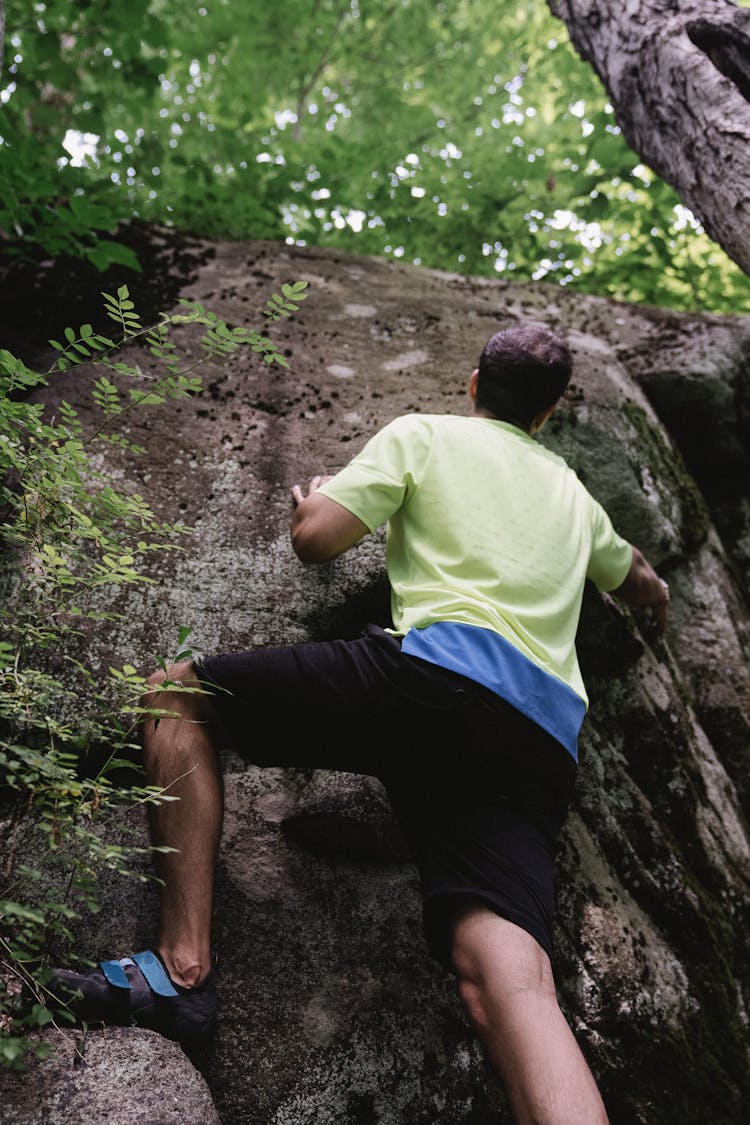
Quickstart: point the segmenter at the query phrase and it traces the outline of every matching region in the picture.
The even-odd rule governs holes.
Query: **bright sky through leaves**
[[[0,151],[0,228],[62,248],[76,239],[83,247],[96,218],[140,216],[218,238],[265,238],[334,246],[472,274],[548,280],[619,298],[737,312],[747,308],[750,282],[705,235],[675,193],[642,165],[623,140],[598,79],[569,46],[565,26],[552,18],[543,0],[452,0],[443,4],[420,0],[287,0],[283,7],[252,0],[134,0],[125,7],[111,0],[90,7],[63,0],[53,5],[9,0]],[[51,218],[65,219],[67,207],[72,217],[65,232]]]

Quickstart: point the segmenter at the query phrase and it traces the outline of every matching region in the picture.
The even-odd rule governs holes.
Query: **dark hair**
[[[539,325],[527,324],[505,329],[492,336],[482,351],[478,367],[476,406],[485,410],[497,418],[529,430],[535,417],[558,400],[565,390],[572,374],[572,357],[567,344],[556,334]]]

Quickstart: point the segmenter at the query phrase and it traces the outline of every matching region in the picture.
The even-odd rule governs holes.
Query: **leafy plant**
[[[288,0],[282,21],[273,5],[228,0],[191,9],[189,18],[175,0],[134,0],[126,9],[110,0],[93,5],[61,0],[55,4],[7,0],[7,87],[0,91],[0,224],[5,254],[78,254],[102,267],[129,251],[117,241],[119,224],[135,216],[206,237],[287,240],[410,261],[468,274],[543,280],[622,299],[734,313],[749,306],[750,282],[688,214],[678,198],[628,147],[596,73],[572,50],[565,27],[543,0],[368,1]]]
[[[122,585],[150,582],[148,560],[180,549],[190,527],[158,520],[143,495],[114,488],[94,454],[107,442],[140,454],[144,450],[115,428],[125,415],[199,393],[201,365],[247,347],[269,364],[289,366],[276,344],[258,330],[231,326],[198,302],[181,300],[176,312],[161,315],[155,324],[144,325],[125,284],[112,294],[104,294],[104,309],[115,327],[112,338],[94,330],[90,324],[66,328],[61,341],[50,341],[57,354],[49,372],[35,372],[8,351],[0,349],[0,534],[5,560],[1,577],[6,597],[0,616],[0,831],[8,846],[0,868],[0,1063],[22,1066],[28,1042],[24,1033],[52,1020],[59,1005],[45,999],[45,953],[52,942],[71,942],[71,925],[82,909],[97,910],[97,880],[102,870],[131,873],[133,856],[145,849],[128,840],[128,812],[140,805],[172,799],[144,785],[137,759],[137,728],[146,712],[141,700],[147,684],[131,664],[110,668],[102,678],[78,659],[75,648],[84,628],[106,630],[116,615],[104,593]],[[68,401],[60,402],[53,416],[33,395],[59,373],[84,364],[96,370],[90,392],[98,417],[92,428]],[[306,297],[304,281],[269,297],[264,315],[268,323],[293,315]],[[154,658],[165,669],[190,655],[188,625],[179,630],[175,655]],[[197,335],[198,358],[182,359],[176,331]],[[15,1010],[21,986],[38,998],[29,1011]],[[114,844],[104,829],[117,822],[126,841]],[[36,840],[32,853],[43,858],[28,860],[28,834]],[[165,713],[153,705],[150,714]]]

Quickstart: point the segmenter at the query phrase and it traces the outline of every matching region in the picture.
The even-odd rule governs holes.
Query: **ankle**
[[[203,982],[210,969],[210,964],[190,955],[185,955],[178,952],[172,952],[159,947],[157,951],[162,960],[173,983],[185,988],[195,987]]]

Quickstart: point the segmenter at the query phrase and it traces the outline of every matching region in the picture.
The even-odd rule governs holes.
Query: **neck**
[[[475,406],[472,411],[473,416],[482,417],[492,420],[503,421],[516,427],[526,433],[531,435],[532,432],[529,428],[529,426],[519,419],[512,417],[502,417],[495,414],[485,408]]]

